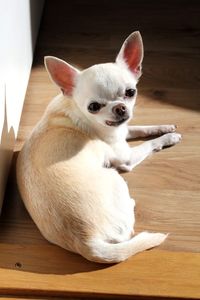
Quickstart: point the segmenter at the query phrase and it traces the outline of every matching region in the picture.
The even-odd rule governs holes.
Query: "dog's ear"
[[[61,89],[64,95],[72,95],[76,77],[80,71],[75,68],[64,61],[58,58],[51,56],[46,56],[44,59],[45,66],[52,81],[58,85]]]
[[[141,74],[143,55],[143,45],[142,38],[138,30],[134,32],[129,36],[128,37],[123,44],[118,55],[115,61],[119,64],[126,65],[134,74],[137,78],[139,78]]]

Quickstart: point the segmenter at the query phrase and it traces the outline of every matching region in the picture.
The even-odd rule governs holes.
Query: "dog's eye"
[[[130,98],[134,96],[136,92],[136,89],[127,89],[125,92],[125,96]]]
[[[94,102],[90,103],[90,105],[88,107],[89,112],[94,113],[96,113],[101,109],[102,105],[100,103],[96,102]]]

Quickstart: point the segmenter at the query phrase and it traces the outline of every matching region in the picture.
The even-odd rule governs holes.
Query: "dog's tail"
[[[118,243],[111,243],[104,241],[100,239],[94,239],[81,248],[79,253],[86,258],[91,261],[102,263],[117,263],[125,260],[131,256],[137,253],[154,247],[159,245],[166,239],[167,235],[160,233],[154,233],[142,232],[131,239],[127,241]]]

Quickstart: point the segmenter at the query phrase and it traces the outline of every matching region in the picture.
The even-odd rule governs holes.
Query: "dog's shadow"
[[[88,261],[79,255],[70,252],[57,246],[52,244],[45,240],[39,231],[26,210],[20,196],[17,188],[15,172],[16,160],[18,153],[15,153],[13,160],[5,196],[4,203],[0,220],[0,268],[19,270],[21,271],[45,274],[70,274],[96,271],[110,267],[110,265],[95,263]]]

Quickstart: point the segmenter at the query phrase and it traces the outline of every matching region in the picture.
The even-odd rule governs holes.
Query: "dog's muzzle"
[[[116,120],[117,121],[106,121],[106,124],[109,126],[118,126],[123,123],[129,119],[129,115],[126,107],[124,104],[119,104],[115,106],[112,109],[112,113],[113,113]]]
[[[125,118],[127,115],[127,109],[125,105],[123,104],[119,104],[115,106],[112,108],[112,111],[116,118]]]

